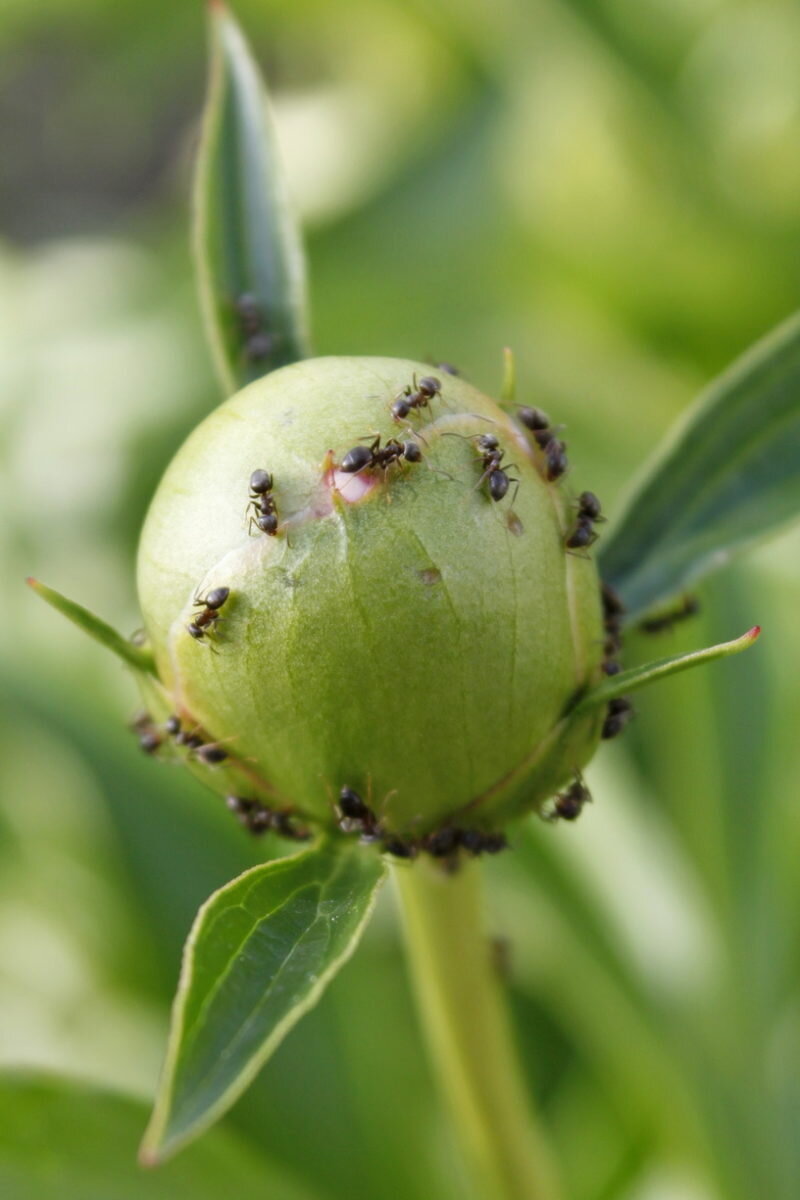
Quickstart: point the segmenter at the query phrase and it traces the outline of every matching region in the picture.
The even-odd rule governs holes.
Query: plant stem
[[[456,1122],[465,1154],[490,1200],[557,1200],[559,1192],[550,1158],[532,1114],[526,1088],[520,1074],[503,999],[484,930],[481,869],[477,862],[466,863],[456,872],[447,874],[437,865],[420,859],[412,867],[396,866],[393,871],[403,915],[407,951],[419,1010],[434,1066]]]

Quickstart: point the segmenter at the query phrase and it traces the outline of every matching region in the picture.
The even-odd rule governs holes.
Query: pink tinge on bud
[[[374,473],[365,471],[353,473],[344,472],[336,467],[332,451],[329,451],[325,460],[323,477],[325,485],[331,493],[335,492],[345,502],[349,504],[358,503],[371,493],[379,485],[380,480]]]

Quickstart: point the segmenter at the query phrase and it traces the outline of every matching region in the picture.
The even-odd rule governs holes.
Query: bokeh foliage
[[[490,4],[249,2],[236,8],[270,79],[293,192],[306,221],[318,352],[446,357],[487,390],[499,387],[502,345],[514,346],[522,396],[566,423],[575,488],[593,487],[612,511],[621,488],[701,384],[796,306],[800,216],[800,19],[793,3],[521,0]],[[131,572],[136,535],[153,486],[181,438],[218,396],[194,301],[187,233],[189,170],[203,91],[205,32],[197,6],[50,0],[27,7],[4,1],[0,29],[6,151],[0,201],[5,238],[0,252],[3,590],[0,854],[0,1058],[73,1074],[146,1097],[154,1086],[182,942],[196,908],[210,891],[262,857],[216,800],[180,774],[145,760],[120,725],[134,705],[126,674],[29,596],[23,577],[39,575],[128,630],[138,624]],[[637,722],[588,771],[596,802],[573,828],[526,827],[491,869],[495,927],[510,943],[510,989],[531,1084],[542,1100],[575,1200],[745,1200],[796,1195],[800,1077],[797,685],[800,542],[791,532],[702,588],[703,618],[654,642],[631,638],[628,663],[722,640],[757,622],[766,629],[759,650],[643,692]],[[227,1121],[233,1139],[324,1198],[468,1195],[421,1054],[390,904],[385,900],[359,954]],[[0,1171],[13,1158],[0,1141]]]

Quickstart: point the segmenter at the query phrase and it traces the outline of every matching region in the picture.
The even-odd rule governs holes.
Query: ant
[[[603,625],[607,636],[604,646],[605,661],[602,668],[606,675],[618,674],[621,666],[614,660],[614,656],[620,651],[622,644],[621,634],[622,626],[622,618],[626,610],[621,598],[609,584],[602,582],[601,587],[601,598],[603,613]]]
[[[489,833],[473,829],[459,830],[459,839],[461,846],[474,856],[483,853],[495,854],[507,848],[508,843],[504,833]]]
[[[552,431],[548,430],[542,432],[550,435],[543,446],[546,466],[545,471],[547,482],[554,482],[566,473],[569,465],[566,453],[566,444],[552,435]],[[542,444],[537,436],[537,443]]]
[[[397,420],[402,420],[408,417],[411,411],[429,407],[431,399],[441,394],[441,382],[436,377],[424,376],[418,382],[415,375],[412,384],[406,386],[396,398],[390,410],[393,417]]]
[[[534,407],[520,406],[518,410],[518,419],[532,434],[537,445],[545,453],[546,475],[548,482],[553,482],[567,472],[569,463],[566,454],[566,444],[557,438],[549,417],[543,410]]]
[[[587,548],[593,544],[599,536],[593,528],[594,524],[606,520],[601,514],[601,504],[597,496],[589,491],[583,491],[578,498],[578,510],[575,528],[568,535],[565,542],[566,546],[571,549],[580,549]]]
[[[187,629],[191,636],[197,640],[201,640],[214,629],[219,619],[219,611],[228,599],[231,590],[227,587],[223,586],[212,589],[205,598],[196,597],[194,603],[195,607],[200,607],[202,611],[196,615],[191,623],[187,625]]]
[[[412,463],[421,461],[422,455],[420,448],[416,442],[412,441],[401,442],[391,437],[384,446],[380,446],[381,438],[379,434],[369,446],[357,445],[347,452],[340,465],[340,471],[355,474],[367,468],[379,469],[385,472],[391,464],[403,459],[407,462]]]
[[[252,532],[252,525],[255,523],[259,530],[271,536],[276,536],[278,529],[278,518],[275,500],[271,493],[274,485],[273,477],[267,470],[257,469],[251,474],[249,482],[250,498],[247,511],[254,510],[256,515],[250,517],[248,532]]]
[[[226,799],[226,805],[248,832],[255,836],[259,836],[270,830],[280,836],[291,840],[306,841],[312,836],[308,830],[295,824],[290,813],[271,809],[255,800],[230,794]]]
[[[206,765],[215,765],[224,762],[228,757],[228,753],[222,746],[217,743],[203,743],[201,740],[198,746],[191,747],[194,753],[195,757]]]
[[[519,406],[517,415],[519,420],[534,436],[541,448],[545,448],[536,435],[550,430],[551,424],[549,416],[540,409],[528,406]]]
[[[132,728],[137,733],[140,750],[149,755],[155,755],[162,744],[162,740],[149,713],[141,713],[132,723]]]
[[[264,313],[256,297],[248,292],[236,298],[233,306],[238,319],[239,329],[244,339],[244,351],[246,359],[251,362],[262,361],[273,349],[273,338],[264,330]]]
[[[639,623],[639,629],[644,633],[654,634],[673,629],[674,624],[697,614],[700,609],[699,601],[695,597],[685,596],[679,606],[670,611],[644,620]]]
[[[418,848],[413,842],[405,841],[398,836],[390,835],[385,835],[382,840],[382,847],[383,851],[401,859],[411,859],[415,858],[418,852]]]
[[[376,815],[357,792],[348,786],[343,786],[340,791],[338,802],[338,810],[340,817],[340,827],[347,833],[359,832],[363,841],[380,841],[383,851],[399,858],[410,859],[416,856],[417,848],[415,844],[393,834],[384,832]]]
[[[591,801],[591,794],[579,774],[572,784],[563,792],[556,796],[551,819],[561,819],[569,821],[575,821],[581,813],[586,802]]]
[[[462,848],[474,855],[485,853],[496,854],[507,847],[507,840],[502,833],[488,833],[474,829],[462,829],[454,827],[445,827],[423,838],[422,848],[434,858],[449,858]]]
[[[621,733],[634,714],[634,709],[627,697],[617,697],[609,702],[606,716],[602,728],[602,739],[611,739]]]
[[[375,814],[358,793],[345,784],[340,790],[338,802],[338,809],[340,816],[340,824],[345,832],[360,832],[363,837],[373,840],[378,837],[380,832],[378,819]]]
[[[511,482],[519,483],[518,479],[508,476],[507,470],[513,468],[515,464],[509,464],[505,467],[501,466],[504,452],[500,447],[498,439],[494,434],[480,434],[474,440],[481,457],[481,464],[483,471],[476,487],[480,486],[484,481],[488,480],[489,495],[493,501],[497,502],[504,498],[508,491]]]
[[[175,737],[176,744],[187,747],[190,751],[199,749],[204,743],[203,739],[197,732],[191,733],[184,730],[178,732]]]

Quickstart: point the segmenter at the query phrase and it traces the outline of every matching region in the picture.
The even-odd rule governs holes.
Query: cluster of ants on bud
[[[566,453],[566,443],[556,437],[556,432],[548,415],[538,408],[527,406],[519,406],[517,413],[518,420],[533,436],[534,440],[545,456],[545,475],[548,482],[553,482],[562,477],[568,469],[569,465]]]
[[[188,730],[183,727],[180,717],[176,714],[169,715],[161,728],[156,724],[148,713],[143,713],[133,720],[132,727],[138,737],[140,748],[149,755],[155,755],[167,741],[171,741],[177,746],[185,747],[191,757],[209,766],[215,766],[222,763],[230,756],[222,745],[208,738],[197,725]]]
[[[449,826],[417,838],[403,838],[384,829],[378,817],[354,790],[342,787],[337,807],[341,830],[379,844],[384,852],[409,860],[421,852],[454,863],[460,850],[471,854],[496,853],[507,846],[505,835]],[[144,752],[155,755],[168,736],[207,765],[219,764],[229,756],[222,746],[203,737],[199,730],[185,731],[177,715],[169,718],[161,730],[145,715],[133,724]],[[379,434],[370,443],[353,446],[343,457],[338,469],[353,475],[365,470],[387,471],[393,464],[421,462],[423,455],[417,440],[390,437],[383,443]],[[283,837],[305,840],[312,834],[296,823],[290,812],[274,810],[253,799],[229,795],[226,805],[252,835],[272,831]],[[565,443],[558,437],[548,415],[536,407],[518,406],[517,416],[544,455],[544,474],[548,482],[558,481],[569,469]],[[475,488],[485,483],[490,500],[500,502],[519,480],[508,473],[516,466],[504,462],[505,454],[496,435],[485,433],[470,438],[476,449],[481,473]],[[274,538],[279,531],[279,517],[273,492],[275,480],[270,472],[260,467],[249,476],[248,526]],[[605,637],[602,669],[608,677],[619,673],[624,607],[614,590],[603,583],[601,591]],[[598,497],[586,490],[578,496],[575,523],[563,538],[568,551],[586,550],[599,538],[595,525],[605,520]],[[194,599],[196,611],[186,629],[197,642],[212,638],[221,619],[220,612],[230,596],[230,588],[221,585]],[[389,408],[396,422],[431,406],[431,400],[442,395],[441,381],[433,376],[425,376],[404,387]],[[555,797],[545,819],[575,821],[591,796],[579,772],[571,785]],[[235,305],[249,356],[266,354],[269,348],[258,340],[262,335],[260,311],[252,297],[242,296]],[[635,712],[626,696],[610,700],[601,730],[604,740],[618,736]],[[640,628],[647,633],[659,632],[697,611],[697,601],[687,597],[678,610],[640,622]],[[450,364],[440,363],[439,368],[449,374],[459,374]]]
[[[619,674],[621,667],[617,657],[622,649],[622,620],[625,612],[625,608],[619,596],[610,585],[603,583],[601,587],[601,596],[603,612],[603,624],[605,633],[603,671],[607,676]],[[600,736],[605,739],[610,739],[620,734],[634,714],[633,706],[625,696],[610,700]]]
[[[446,827],[418,838],[403,838],[384,829],[375,813],[357,792],[345,785],[339,793],[338,804],[339,824],[344,833],[359,835],[362,841],[370,843],[379,843],[384,852],[401,859],[413,859],[420,853],[426,853],[435,858],[448,861],[455,866],[458,853],[462,849],[471,855],[476,856],[484,853],[495,854],[508,847],[507,839],[503,833],[453,827]]]
[[[311,831],[297,822],[293,814],[287,810],[275,810],[254,799],[233,795],[228,795],[225,802],[228,809],[251,835],[258,836],[271,832],[282,838],[297,841],[309,841],[312,836]]]

